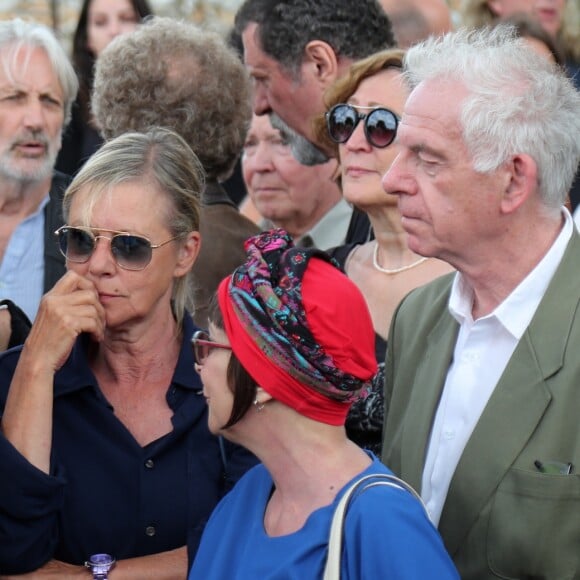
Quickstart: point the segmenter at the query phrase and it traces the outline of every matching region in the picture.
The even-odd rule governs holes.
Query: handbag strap
[[[417,499],[425,511],[427,517],[429,517],[425,506],[421,498],[414,488],[404,481],[394,475],[386,474],[371,474],[363,477],[357,480],[349,487],[341,498],[334,512],[331,524],[328,545],[328,553],[325,567],[323,575],[323,580],[340,580],[341,562],[342,542],[345,516],[351,500],[356,492],[360,493],[369,488],[377,486],[387,486],[396,488],[407,491]]]

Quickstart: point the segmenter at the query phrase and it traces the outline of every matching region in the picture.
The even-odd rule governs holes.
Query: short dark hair
[[[234,399],[230,417],[222,429],[226,429],[239,422],[251,407],[256,397],[258,385],[241,363],[235,354],[232,349],[230,360],[228,364],[226,377],[228,387],[233,394]],[[208,308],[208,319],[217,329],[224,330],[224,326],[223,318],[216,293],[211,299]]]
[[[359,0],[355,3],[351,0],[245,0],[237,12],[235,19],[235,28],[240,35],[252,23],[258,24],[257,39],[262,50],[288,70],[296,70],[302,62],[305,47],[310,41],[320,40],[329,44],[338,56],[358,60],[383,49],[395,46],[395,40],[389,18],[377,0]]]

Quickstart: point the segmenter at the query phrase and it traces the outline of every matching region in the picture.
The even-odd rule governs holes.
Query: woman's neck
[[[370,465],[371,459],[366,453],[344,436],[337,438],[332,437],[328,440],[313,438],[305,446],[303,441],[283,444],[276,454],[267,452],[263,460],[274,481],[274,489],[266,508],[264,519],[264,527],[267,534],[274,537],[290,534],[302,528],[310,515],[316,510],[331,504],[340,490],[352,479]]]
[[[147,324],[146,328],[141,329],[134,327],[122,330],[106,331],[104,340],[95,349],[92,356],[91,365],[95,374],[109,381],[120,382],[126,382],[136,384],[145,380],[150,383],[156,382],[156,377],[164,377],[169,373],[173,374],[179,353],[181,349],[181,332],[172,316],[170,324]]]

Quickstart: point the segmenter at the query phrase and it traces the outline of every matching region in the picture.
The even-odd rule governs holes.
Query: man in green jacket
[[[401,152],[383,181],[386,193],[397,195],[410,249],[419,254],[448,261],[458,271],[411,293],[400,305],[391,325],[386,366],[386,413],[382,459],[419,490],[463,579],[520,578],[572,579],[580,575],[580,340],[580,238],[564,205],[580,156],[580,96],[564,74],[516,40],[511,29],[503,26],[493,31],[457,32],[410,49],[405,63],[412,90],[397,134]]]

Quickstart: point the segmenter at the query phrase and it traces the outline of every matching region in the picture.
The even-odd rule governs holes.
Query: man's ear
[[[511,213],[516,210],[532,196],[536,194],[538,185],[537,164],[531,156],[524,154],[517,154],[506,164],[507,172],[506,184],[502,198],[501,205],[501,209],[503,213]]]
[[[318,79],[319,83],[326,87],[335,81],[338,75],[339,68],[337,55],[332,47],[326,42],[319,40],[313,40],[308,43],[305,48],[305,57],[304,61],[307,66],[310,65],[314,77]]]

